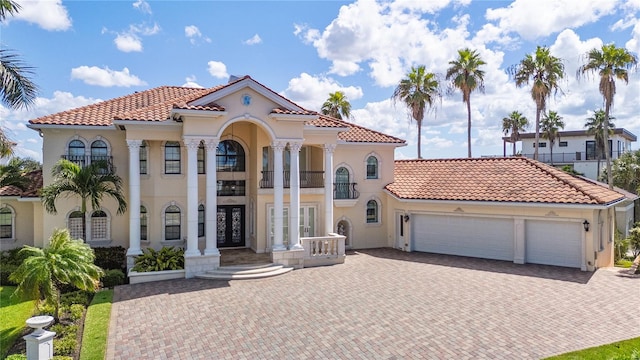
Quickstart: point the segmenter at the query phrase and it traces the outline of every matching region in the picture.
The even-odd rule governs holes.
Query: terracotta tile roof
[[[299,111],[281,108],[274,108],[271,113],[274,114],[282,114],[303,115],[316,115],[317,113],[313,111],[305,110],[304,109]]]
[[[0,188],[0,196],[4,196],[33,197],[38,197],[40,189],[43,187],[43,181],[42,170],[38,170],[27,173],[25,176],[30,178],[31,182],[27,189],[23,191],[18,188],[14,186],[7,186]]]
[[[319,115],[318,119],[307,121],[307,125],[312,125],[318,127],[348,127],[347,131],[338,134],[338,139],[349,142],[374,143],[392,143],[403,144],[407,141],[380,132],[338,119],[323,115]]]
[[[173,107],[175,109],[198,110],[211,111],[225,111],[226,109],[222,106],[212,102],[212,103],[197,106],[188,104],[183,102],[183,103],[178,104],[174,104]]]
[[[208,89],[162,86],[148,90],[139,92],[90,105],[61,112],[37,118],[29,121],[30,124],[67,125],[78,125],[111,126],[114,119],[139,120],[158,121],[167,119],[170,111],[175,103],[186,102],[208,94],[219,88],[212,88]]]
[[[548,165],[522,157],[504,158],[454,159],[422,160],[399,160],[395,162],[394,182],[384,188],[400,199],[446,200],[567,204],[584,204],[603,205],[624,199],[624,195],[600,185],[580,179]]]

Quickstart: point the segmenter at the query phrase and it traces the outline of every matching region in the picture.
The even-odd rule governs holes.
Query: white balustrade
[[[305,267],[329,265],[333,264],[344,263],[345,253],[345,236],[333,233],[331,233],[327,236],[317,237],[304,237],[300,239],[305,251],[304,264]]]

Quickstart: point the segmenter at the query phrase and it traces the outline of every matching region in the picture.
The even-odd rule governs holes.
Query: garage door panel
[[[426,252],[504,260],[513,261],[513,220],[509,219],[457,216],[423,215],[412,215],[412,228],[413,250]]]
[[[527,220],[525,234],[526,250],[525,254],[526,262],[540,264],[580,268],[582,263],[582,225],[577,222],[547,221]]]

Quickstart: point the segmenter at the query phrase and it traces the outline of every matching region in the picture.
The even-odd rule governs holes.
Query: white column
[[[205,225],[206,247],[204,253],[206,255],[219,255],[220,253],[217,247],[217,196],[216,151],[219,141],[217,138],[206,139],[206,198],[205,221]]]
[[[283,188],[284,184],[283,171],[283,153],[286,143],[277,141],[275,141],[271,144],[274,154],[274,228],[273,251],[279,251],[286,250],[283,243],[283,215],[284,203]]]
[[[188,137],[184,137],[183,140],[184,144],[187,149],[187,248],[185,252],[185,256],[197,256],[201,254],[198,248],[198,200],[197,202],[198,188],[197,159],[197,152],[200,141],[197,139]]]
[[[141,255],[142,253],[140,246],[140,176],[139,150],[143,140],[126,140],[129,151],[129,247],[127,251],[127,256]]]
[[[336,147],[336,144],[324,144],[325,166],[325,181],[324,185],[325,189],[325,235],[334,232],[333,229],[333,153]]]
[[[300,243],[300,231],[299,227],[300,221],[300,190],[299,167],[299,152],[303,142],[289,142],[290,156],[290,198],[289,221],[289,249],[303,249]]]

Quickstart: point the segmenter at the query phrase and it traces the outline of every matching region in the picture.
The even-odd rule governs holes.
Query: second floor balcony
[[[101,171],[101,173],[115,173],[115,166],[113,166],[113,161],[112,156],[85,155],[84,155],[62,155],[61,158],[68,160],[84,168],[85,167],[93,163],[101,163],[104,167],[104,171]]]
[[[590,151],[588,152],[583,152],[579,151],[577,152],[565,152],[553,153],[553,158],[550,153],[547,152],[538,154],[538,161],[546,163],[563,164],[567,164],[582,161],[597,161],[600,156],[600,160],[604,161],[606,157],[606,153],[598,154]],[[616,159],[625,152],[611,151],[611,159]],[[534,158],[534,153],[526,154],[522,154],[522,156],[532,159]]]
[[[357,189],[356,190],[357,183],[333,183],[334,189],[333,188],[334,193],[334,199],[339,200],[351,200],[359,198],[359,193]]]
[[[302,188],[324,188],[324,171],[299,171],[300,187]],[[260,188],[274,188],[274,171],[262,171],[262,178],[260,181]],[[283,171],[284,182],[284,188],[290,188],[290,171]]]

